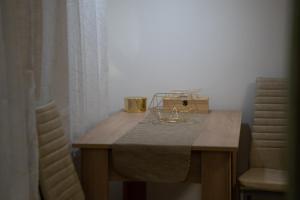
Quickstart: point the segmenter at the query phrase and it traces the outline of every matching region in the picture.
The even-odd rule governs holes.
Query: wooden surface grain
[[[207,200],[232,200],[231,195],[232,196],[231,192],[232,187],[231,172],[232,167],[231,164],[231,157],[230,153],[226,152],[219,152],[203,151],[201,157],[202,168],[201,168],[202,198],[200,199]]]
[[[241,112],[237,111],[211,111],[207,114],[201,114],[206,116],[206,119],[203,124],[199,129],[200,133],[198,138],[194,142],[192,146],[193,151],[194,150],[227,151],[235,151],[238,149],[240,132],[241,120]],[[128,131],[138,124],[138,122],[142,121],[146,114],[147,113],[127,113],[121,111],[111,116],[107,119],[99,123],[96,127],[73,143],[73,147],[82,148],[110,149],[112,144],[120,137],[124,135]]]
[[[85,194],[86,200],[109,200],[109,165],[108,150],[98,149],[82,149],[82,183]]]

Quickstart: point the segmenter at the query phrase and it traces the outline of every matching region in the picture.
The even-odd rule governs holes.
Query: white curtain
[[[91,0],[87,1],[77,0],[67,0],[68,43],[69,65],[69,74],[70,120],[70,127],[71,139],[74,140],[91,128],[97,123],[106,117],[108,113],[108,103],[107,78],[108,74],[107,53],[106,22],[106,0]]]
[[[39,2],[32,0],[0,0],[0,86],[0,158],[1,162],[0,167],[0,198],[8,200],[35,200],[39,198],[38,193],[38,161],[35,119],[35,100],[37,96],[35,84],[39,82],[35,72],[38,71],[39,55],[34,53],[40,52],[40,28],[39,24],[41,9]]]
[[[106,50],[106,24],[105,20],[106,0],[92,0],[86,1],[74,0],[0,0],[0,7],[0,145],[0,199],[11,200],[34,200],[39,199],[38,190],[38,157],[35,116],[35,107],[45,104],[52,99],[58,100],[58,107],[64,112],[66,121],[70,118],[71,138],[75,139],[107,116],[108,108],[107,76],[108,72]],[[64,30],[67,25],[68,31]]]
[[[56,1],[54,0],[48,1],[50,0],[42,0],[42,15],[43,19],[42,26],[42,39],[43,37],[42,43],[41,56],[42,58],[41,63],[40,80],[40,84],[38,90],[40,94],[37,100],[37,106],[41,106],[46,104],[52,100],[51,87],[51,79],[52,69],[55,63],[55,53],[56,25]]]
[[[61,0],[0,0],[0,121],[0,199],[11,200],[35,200],[39,199],[38,181],[38,147],[36,131],[35,110],[36,106],[44,105],[50,101],[53,97],[52,93],[59,89],[53,88],[51,83],[53,74],[53,67],[58,64],[57,57],[57,49],[63,48],[57,45],[59,33],[58,24],[62,23],[58,10],[63,11],[56,6],[63,4]]]

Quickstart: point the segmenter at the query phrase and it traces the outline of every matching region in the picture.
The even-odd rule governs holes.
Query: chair
[[[252,129],[252,138],[250,154],[250,169],[248,170],[239,177],[239,181],[241,193],[241,197],[244,199],[250,199],[254,193],[277,193],[281,196],[283,196],[287,185],[285,159],[284,161],[287,145],[287,116],[286,112],[287,108],[287,83],[285,80],[276,78],[257,78],[256,83],[256,93],[254,119]]]
[[[39,178],[42,195],[44,200],[62,200],[66,199],[79,200],[84,200],[84,195],[78,176],[76,172],[70,155],[68,142],[64,134],[59,113],[53,101],[48,104],[40,107],[36,109],[37,127],[39,147]]]

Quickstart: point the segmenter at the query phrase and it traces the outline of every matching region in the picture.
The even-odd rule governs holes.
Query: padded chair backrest
[[[279,78],[257,78],[256,83],[256,94],[255,105],[254,120],[252,130],[252,139],[250,159],[250,166],[260,168],[285,169],[285,154],[287,146],[287,104],[288,100],[287,81]]]
[[[36,109],[38,138],[39,144],[39,175],[42,194],[45,200],[63,200],[67,199],[78,200],[83,200],[84,196],[83,191],[81,186],[70,155],[68,143],[63,131],[59,113],[53,101],[46,105]]]

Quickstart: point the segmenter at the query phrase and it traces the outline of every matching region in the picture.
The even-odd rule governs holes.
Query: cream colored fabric
[[[0,199],[7,200],[39,200],[38,179],[38,165],[37,144],[35,116],[35,87],[38,83],[34,80],[38,77],[37,69],[40,65],[39,61],[41,49],[39,45],[41,32],[40,27],[40,19],[41,9],[39,0],[1,0],[0,3],[0,180]]]
[[[45,200],[63,200],[65,199],[80,200],[84,199],[84,195],[77,175],[69,153],[68,147],[68,143],[66,139],[58,111],[53,101],[48,104],[44,106],[40,107],[36,109],[39,146],[40,183],[43,196]]]
[[[61,5],[66,4],[66,0],[0,0],[0,119],[0,158],[1,162],[0,167],[0,174],[1,180],[0,189],[1,199],[9,200],[13,199],[32,200],[39,199],[38,170],[38,146],[36,130],[35,111],[36,105],[43,105],[48,102],[51,96],[58,101],[60,109],[69,107],[62,105],[60,99],[70,99],[65,95],[69,93],[63,89],[67,88],[68,79],[61,76],[65,70],[67,74],[68,62],[61,62],[67,59],[67,52],[65,47],[66,41],[64,29],[65,25],[65,19],[61,16],[67,12]],[[50,85],[54,86],[51,92],[55,95],[50,95]]]
[[[255,101],[255,109],[252,134],[252,142],[250,162],[250,167],[277,169],[281,170],[285,168],[284,155],[286,150],[287,144],[287,136],[286,132],[287,124],[287,113],[286,115],[287,107],[287,83],[285,80],[273,78],[257,78],[257,93]]]
[[[203,122],[206,118],[206,115],[191,114],[189,121],[184,123],[159,123],[153,115],[149,114],[144,120],[122,137],[115,142],[112,147],[112,159],[114,169],[120,174],[131,179],[138,180],[156,182],[179,182],[184,181],[187,177],[190,167],[191,151],[191,147],[194,141],[198,136],[201,133],[200,128]]]
[[[262,190],[277,191],[283,191],[284,185],[286,184],[284,176],[285,176],[286,162],[285,157],[287,145],[287,101],[288,103],[287,94],[287,83],[284,79],[270,78],[258,78],[256,84],[256,91],[255,110],[252,131],[252,140],[250,156],[250,170],[243,174],[239,179],[240,182],[243,186]]]
[[[186,178],[183,182],[190,183],[201,183],[201,153],[199,152],[192,152],[190,162],[190,168]],[[119,172],[118,174],[113,168],[111,168],[110,172],[110,176],[112,179],[113,180],[124,180],[124,177],[126,180],[126,177],[121,176]],[[108,163],[112,166],[112,161],[110,158],[110,163]]]
[[[286,171],[282,170],[269,169],[261,168],[251,168],[239,178],[240,183],[244,186],[251,189],[255,189],[267,191],[273,191],[284,192],[286,188],[287,176]]]

